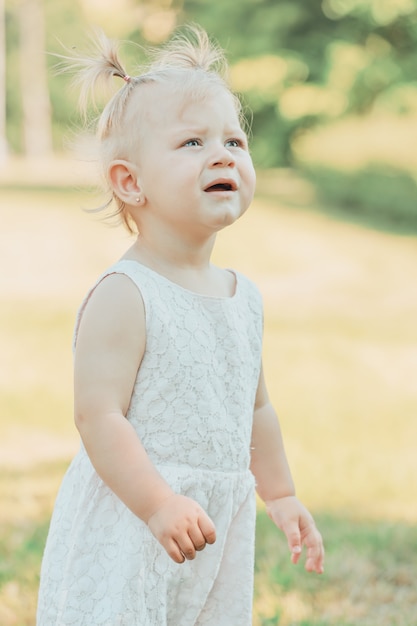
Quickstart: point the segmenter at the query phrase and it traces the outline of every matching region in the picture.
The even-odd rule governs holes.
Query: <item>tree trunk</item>
[[[7,154],[6,123],[6,48],[5,25],[5,0],[0,0],[0,164],[6,160]]]
[[[46,157],[52,153],[51,109],[48,88],[45,43],[45,28],[43,4],[43,0],[21,0],[19,6],[20,54],[20,70],[23,116],[23,127],[25,154],[29,157]]]

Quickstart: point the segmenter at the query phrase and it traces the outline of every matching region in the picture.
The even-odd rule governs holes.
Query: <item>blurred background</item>
[[[72,379],[71,334],[77,306],[96,276],[131,244],[127,232],[101,224],[96,216],[83,212],[102,203],[96,166],[86,145],[74,140],[80,125],[76,95],[68,76],[55,74],[56,54],[64,48],[85,50],[93,26],[122,41],[121,54],[131,75],[145,60],[142,46],[162,44],[178,25],[198,22],[228,52],[231,85],[241,96],[252,123],[251,149],[258,176],[258,190],[252,209],[233,228],[220,234],[214,261],[243,271],[258,283],[265,300],[265,368],[272,399],[278,409],[299,494],[317,518],[327,546],[327,569],[323,577],[314,577],[290,565],[285,543],[259,505],[253,626],[417,626],[417,454],[417,285],[417,0],[148,0],[0,0],[0,626],[33,626],[40,561],[56,491],[79,441],[72,422]]]
[[[100,26],[111,36],[151,46],[163,42],[177,25],[191,21],[200,22],[227,51],[231,66],[231,82],[253,113],[252,153],[258,168],[296,168],[311,178],[327,200],[347,207],[350,212],[407,228],[415,228],[416,156],[414,148],[417,136],[417,17],[415,0],[291,0],[227,0],[207,3],[201,0],[120,0],[116,5],[109,0],[61,0],[59,5],[51,0],[0,0],[0,157],[2,161],[15,154],[37,159],[63,152],[65,135],[75,120],[76,93],[68,91],[68,76],[54,76],[55,58],[45,52],[63,52],[63,46],[85,49],[86,35],[94,24]],[[144,61],[139,47],[126,47],[126,56],[133,64]]]

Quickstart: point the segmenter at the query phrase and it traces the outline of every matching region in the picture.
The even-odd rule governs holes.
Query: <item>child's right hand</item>
[[[159,508],[149,517],[147,524],[153,534],[174,561],[182,564],[186,559],[191,560],[195,558],[196,552],[204,549],[207,544],[213,544],[216,540],[216,532],[213,522],[198,503],[192,499],[178,494],[174,494],[163,501]]]

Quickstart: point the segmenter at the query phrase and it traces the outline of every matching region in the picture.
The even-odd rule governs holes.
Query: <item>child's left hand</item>
[[[307,552],[305,569],[309,572],[323,573],[324,555],[324,549],[321,534],[317,529],[313,518],[309,512],[299,500],[294,496],[288,496],[265,502],[268,515],[277,526],[283,531],[286,536],[291,553],[291,559],[294,564],[298,562],[301,555],[303,545],[307,547]]]

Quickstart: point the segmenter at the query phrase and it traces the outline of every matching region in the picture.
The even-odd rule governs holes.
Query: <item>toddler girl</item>
[[[100,35],[96,56],[76,60],[83,86],[82,100],[101,78],[119,77],[123,84],[102,112],[98,127],[103,167],[119,216],[137,237],[121,259],[101,275],[81,305],[75,329],[75,422],[82,439],[81,449],[66,472],[55,506],[42,565],[37,622],[39,626],[247,626],[251,625],[255,518],[255,486],[273,521],[286,535],[294,564],[306,545],[306,570],[323,572],[323,545],[312,516],[296,498],[276,415],[268,398],[261,367],[262,305],[257,287],[240,273],[211,265],[210,258],[217,232],[236,221],[248,208],[254,193],[255,179],[239,102],[225,81],[223,55],[197,27],[186,36],[177,36],[156,55],[146,72],[130,77],[119,62],[116,45]]]

